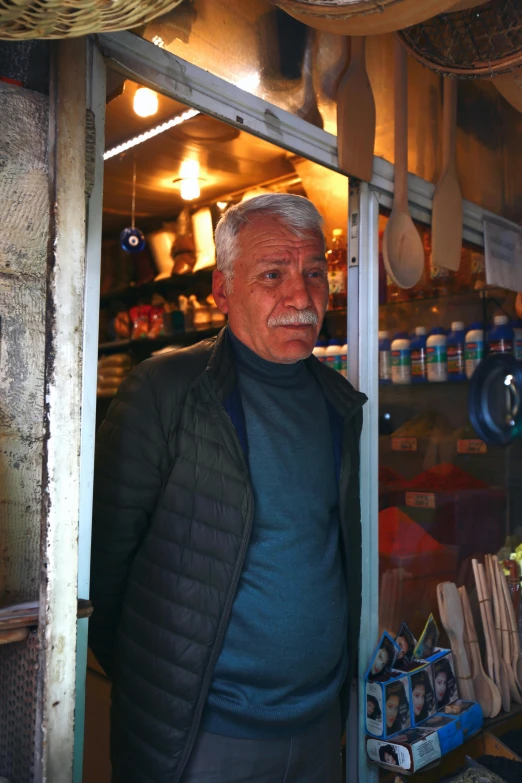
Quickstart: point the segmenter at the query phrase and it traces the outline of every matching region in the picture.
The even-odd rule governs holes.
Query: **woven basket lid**
[[[371,35],[392,32],[423,21],[454,6],[457,0],[315,0],[269,0],[274,4],[281,8],[298,20],[316,29],[337,34],[350,35]]]
[[[435,71],[461,78],[485,78],[510,72],[522,65],[522,3],[514,0],[492,0],[472,9],[442,13],[424,22],[403,30],[398,34],[409,52],[424,65]]]
[[[0,0],[0,40],[55,39],[83,36],[94,33],[111,32],[128,29],[142,25],[156,17],[165,14],[180,4],[184,0],[106,0],[102,2],[97,0],[42,0]]]

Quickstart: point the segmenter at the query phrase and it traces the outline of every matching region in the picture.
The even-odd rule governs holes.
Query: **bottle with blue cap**
[[[466,379],[465,364],[465,326],[463,321],[454,321],[451,325],[451,331],[447,338],[448,381],[461,381]]]
[[[470,325],[465,337],[465,370],[466,376],[469,380],[484,357],[485,352],[484,345],[484,331],[483,324],[479,322],[475,322]]]
[[[447,363],[447,337],[444,328],[440,327],[434,327],[430,332],[427,341],[427,374],[428,382],[444,382],[448,380]]]
[[[513,330],[509,324],[508,316],[504,314],[499,314],[494,316],[494,328],[489,332],[488,339],[488,349],[490,354],[503,353],[514,354],[514,334]]]
[[[427,329],[423,326],[419,326],[415,328],[414,338],[411,341],[411,361],[412,383],[422,383],[427,381]]]
[[[336,371],[341,371],[342,367],[342,348],[341,341],[335,337],[329,340],[325,353],[325,364]]]

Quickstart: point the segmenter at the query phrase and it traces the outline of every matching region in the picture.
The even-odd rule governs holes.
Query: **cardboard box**
[[[453,658],[451,650],[441,648],[437,648],[434,654],[425,660],[431,666],[434,687],[436,711],[440,711],[459,698]]]
[[[427,728],[437,732],[442,756],[446,754],[462,745],[464,741],[464,737],[460,721],[458,721],[457,716],[448,715],[443,713],[437,713],[422,724],[422,728]]]
[[[411,719],[413,728],[423,723],[427,719],[435,714],[436,710],[434,685],[431,665],[425,664],[422,668],[408,672],[410,687]]]
[[[411,712],[409,675],[403,672],[392,671],[390,679],[384,680],[366,681],[366,725],[367,733],[383,739],[389,738],[395,734],[403,732],[411,727]]]
[[[383,767],[396,771],[400,769],[410,773],[417,771],[437,760],[441,757],[441,749],[437,731],[418,727],[397,735],[389,740],[381,740],[370,737],[366,737],[366,749],[369,759]]]
[[[442,712],[440,715],[451,719],[460,725],[462,732],[464,741],[466,741],[471,737],[482,729],[484,721],[482,709],[478,703],[459,699],[448,706],[446,709],[452,709],[451,713]]]

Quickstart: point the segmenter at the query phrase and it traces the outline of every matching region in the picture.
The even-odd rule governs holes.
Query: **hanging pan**
[[[491,0],[481,5],[456,12],[447,11],[425,21],[402,30],[399,34],[409,53],[424,65],[435,71],[460,78],[489,78],[510,73],[522,65],[522,3],[514,0]]]
[[[454,6],[458,0],[314,0],[270,0],[302,23],[322,31],[345,35],[366,36],[392,32],[423,21]]]

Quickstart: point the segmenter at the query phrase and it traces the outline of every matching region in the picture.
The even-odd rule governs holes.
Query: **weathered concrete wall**
[[[44,369],[45,327],[45,290],[49,216],[47,164],[48,99],[43,95],[0,83],[0,214],[2,218],[2,240],[0,244],[0,565],[0,600],[4,602],[38,598],[40,571],[40,539]]]

